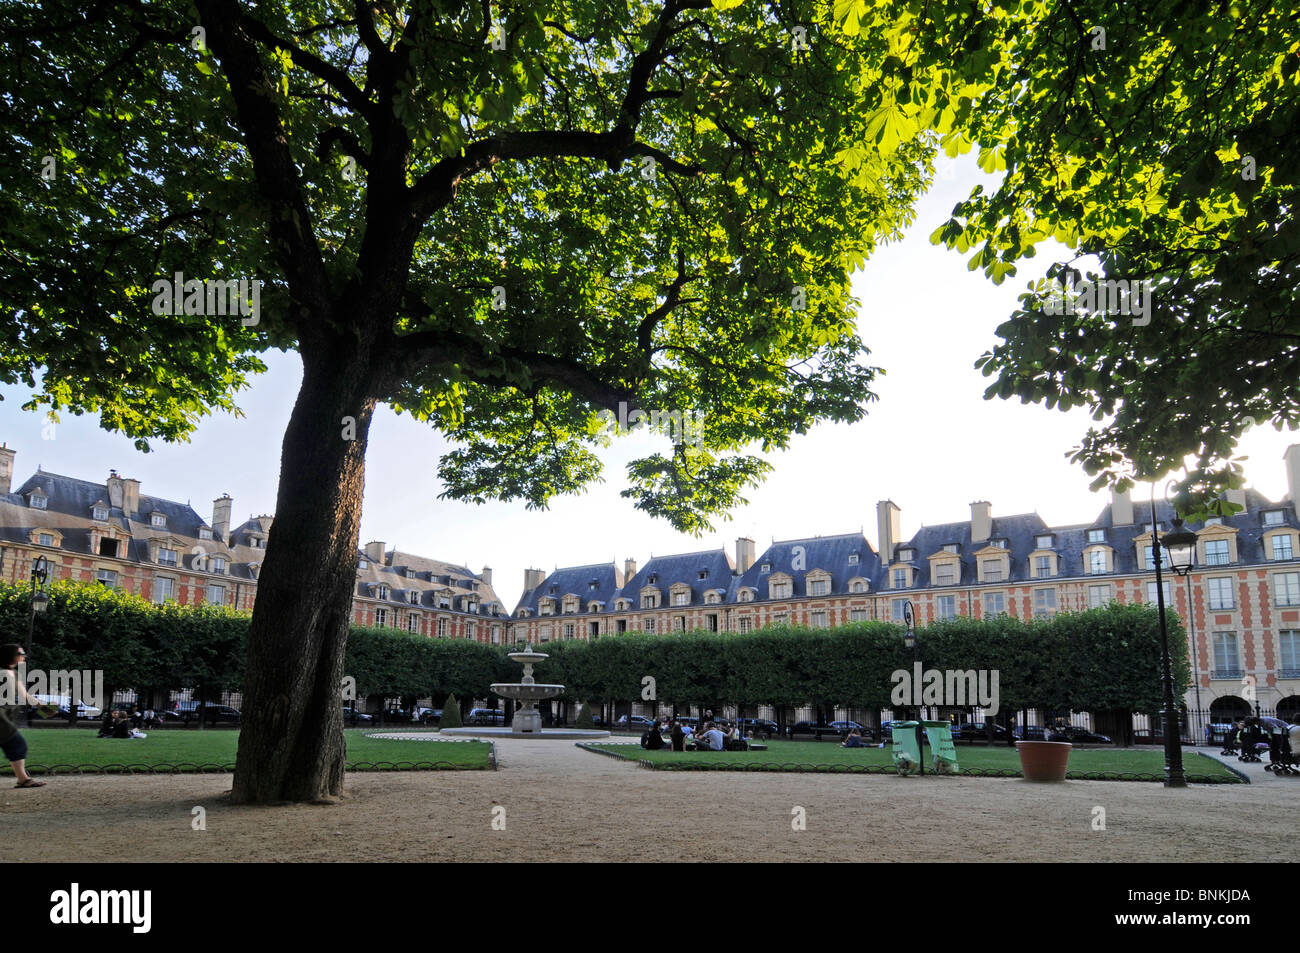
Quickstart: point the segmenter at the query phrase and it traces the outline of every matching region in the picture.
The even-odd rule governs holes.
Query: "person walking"
[[[26,772],[25,763],[28,747],[26,741],[18,730],[19,713],[23,704],[38,705],[37,701],[30,696],[18,676],[16,669],[26,658],[25,650],[17,644],[0,644],[0,748],[10,764],[17,782],[15,788],[31,788],[45,786],[45,782],[36,780]],[[41,705],[42,713],[49,713],[54,707]]]

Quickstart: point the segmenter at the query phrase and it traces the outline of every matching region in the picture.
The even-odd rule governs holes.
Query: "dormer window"
[[[160,547],[158,551],[157,562],[161,565],[176,567],[178,563],[178,551],[174,549],[164,548]]]
[[[850,584],[850,592],[857,593],[861,593],[866,591],[866,583],[860,579],[855,579]]]
[[[710,591],[705,594],[705,602],[708,604],[718,604],[720,601],[720,595],[715,591]]]
[[[951,543],[943,545],[943,552],[955,555],[959,553],[959,545],[955,543]]]
[[[375,593],[377,599],[387,599],[389,594],[389,589],[385,584],[381,584],[376,587]]]
[[[213,557],[211,561],[211,572],[216,573],[225,574],[227,567],[227,562],[225,558],[219,557]]]
[[[697,579],[702,580],[707,579],[708,575],[708,570],[699,570]]]
[[[368,560],[363,557],[359,559],[358,568],[364,570],[368,568],[369,564]]]
[[[1104,543],[1106,542],[1105,529],[1093,529],[1088,531],[1087,539],[1089,544]]]
[[[151,514],[151,526],[155,528],[166,528],[167,524],[167,519],[165,515],[161,513],[156,512]]]
[[[770,562],[765,562],[761,564],[760,571],[763,573],[767,573],[771,571],[771,566]]]
[[[1275,526],[1282,525],[1284,515],[1282,511],[1277,510],[1263,512],[1263,525],[1268,526]]]
[[[1036,548],[1041,549],[1051,549],[1053,546],[1054,537],[1051,535],[1041,535],[1036,537]]]
[[[588,585],[589,591],[596,591],[599,587],[598,580],[591,580]]]
[[[47,509],[48,498],[42,494],[36,494],[34,493],[29,496],[29,506],[36,509]]]
[[[657,580],[657,576],[658,575],[654,574],[649,575],[647,580],[648,584],[652,585],[656,584]]]
[[[754,595],[753,590],[748,588],[740,589],[739,596],[739,602],[749,602],[753,601]]]
[[[1007,549],[1007,539],[993,539],[989,541],[991,546],[996,548]]]
[[[408,598],[411,605],[418,605],[420,601],[420,592],[413,590],[408,593]]]
[[[92,516],[95,521],[107,521],[109,513],[108,507],[100,505],[96,505],[93,509]]]
[[[212,530],[208,527],[204,526],[199,528],[198,534],[200,539],[205,540],[213,540],[213,535]]]
[[[858,553],[851,553],[848,558],[849,565],[855,565],[859,564],[859,558],[860,558]]]
[[[915,558],[915,551],[909,548],[899,549],[898,559],[902,562],[912,562]]]

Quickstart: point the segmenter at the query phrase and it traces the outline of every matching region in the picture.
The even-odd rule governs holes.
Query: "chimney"
[[[484,585],[490,588],[492,585],[492,569],[488,566],[484,566],[480,574],[480,579]]]
[[[987,501],[971,502],[971,543],[985,542],[989,538],[991,531],[991,504]]]
[[[1291,444],[1284,453],[1290,501],[1295,512],[1300,516],[1300,444]]]
[[[132,519],[137,519],[139,515],[139,493],[140,481],[132,478],[123,478],[121,482],[123,486],[123,499],[122,508],[125,516]]]
[[[736,540],[736,572],[742,574],[748,570],[753,564],[755,556],[755,542],[751,539],[743,537]]]
[[[1134,524],[1134,511],[1130,491],[1118,492],[1112,488],[1111,517],[1112,526],[1128,526]]]
[[[366,557],[369,561],[378,565],[383,565],[384,561],[385,545],[384,541],[371,541],[365,545],[364,550]]]
[[[524,589],[525,593],[532,591],[541,586],[545,578],[545,572],[539,569],[526,569],[524,579]]]
[[[1235,515],[1245,515],[1246,505],[1246,493],[1244,488],[1234,489],[1229,488],[1225,491],[1224,496],[1225,500],[1241,508],[1233,514]]]
[[[215,538],[229,545],[229,537],[230,523],[233,500],[229,494],[224,494],[213,501],[213,512],[211,524]]]
[[[106,484],[109,507],[122,509],[124,505],[124,491],[123,482],[115,469],[110,471]]]
[[[16,454],[15,450],[8,448],[7,445],[0,445],[0,494],[7,494],[11,492],[14,459]]]
[[[637,573],[637,563],[635,559],[631,558],[626,558],[624,568],[624,584],[630,581]]]
[[[878,526],[878,553],[883,564],[887,565],[893,561],[895,547],[901,540],[901,510],[890,500],[877,502]]]

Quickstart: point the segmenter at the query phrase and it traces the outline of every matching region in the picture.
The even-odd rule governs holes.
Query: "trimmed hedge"
[[[641,701],[646,677],[653,678],[657,701],[685,705],[722,701],[740,705],[889,707],[894,670],[912,670],[913,656],[904,646],[899,625],[864,621],[832,629],[770,628],[743,635],[705,632],[605,636],[593,642],[564,641],[545,644],[549,658],[539,665],[539,679],[568,687],[564,700]],[[1002,616],[982,621],[964,617],[934,623],[918,631],[920,658],[925,668],[997,670],[1001,707],[1155,712],[1161,705],[1159,621],[1154,607],[1113,603],[1106,607],[1031,621]],[[249,614],[208,606],[151,605],[140,597],[98,586],[61,582],[52,586],[49,610],[37,617],[32,664],[43,669],[104,669],[106,690],[191,687],[210,692],[241,689]],[[490,683],[518,681],[520,667],[506,657],[507,647],[450,639],[433,639],[391,629],[352,627],[344,670],[355,679],[361,696],[487,698]],[[26,642],[30,588],[20,585],[0,585],[0,641]],[[1179,696],[1190,682],[1185,635],[1177,614],[1169,613],[1169,641]]]

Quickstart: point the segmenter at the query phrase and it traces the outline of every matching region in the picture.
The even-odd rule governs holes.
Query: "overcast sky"
[[[995,341],[994,329],[1009,316],[1026,281],[1040,276],[1056,253],[1046,246],[1001,288],[966,267],[965,257],[930,244],[927,237],[982,175],[968,158],[942,169],[905,240],[880,250],[854,278],[859,334],[872,352],[870,363],[886,368],[866,418],[854,426],[823,425],[770,458],[775,472],[714,533],[694,539],[642,514],[621,497],[626,463],[656,444],[646,433],[617,439],[603,454],[605,480],[580,497],[562,498],[547,511],[529,512],[519,503],[477,505],[441,500],[435,466],[448,444],[427,427],[380,407],[371,429],[361,544],[374,539],[413,553],[494,571],[494,587],[509,609],[521,594],[523,570],[634,559],[727,546],[738,536],[752,537],[759,554],[770,541],[860,531],[876,544],[875,503],[888,497],[900,505],[905,539],[922,525],[968,519],[971,500],[990,500],[994,516],[1037,511],[1050,525],[1092,521],[1109,497],[1088,492],[1088,476],[1065,460],[1090,422],[1085,411],[1064,412],[981,397],[988,382],[972,365]],[[237,399],[246,416],[206,418],[189,444],[156,444],[149,455],[136,451],[129,439],[102,431],[94,418],[65,415],[50,439],[42,439],[43,417],[19,410],[30,391],[22,387],[0,387],[0,439],[16,450],[15,485],[40,466],[58,473],[102,482],[111,468],[141,481],[141,493],[190,503],[207,520],[213,498],[228,492],[234,497],[233,522],[275,510],[281,439],[302,373],[297,354],[265,354],[270,370]],[[1241,445],[1250,484],[1274,501],[1287,493],[1281,453],[1300,436],[1263,427],[1249,432]]]

